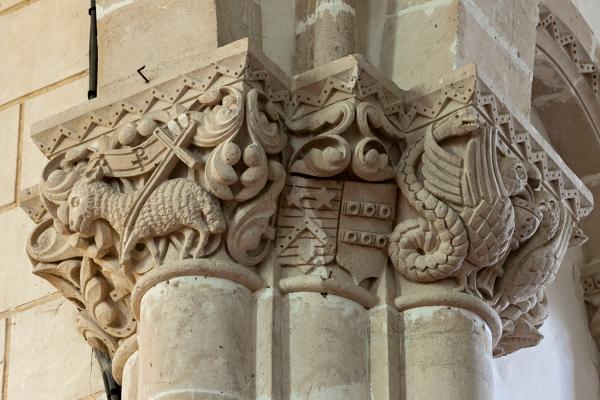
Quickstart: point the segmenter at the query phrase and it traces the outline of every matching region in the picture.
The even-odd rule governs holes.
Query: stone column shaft
[[[396,306],[400,312],[401,335],[402,371],[406,400],[493,400],[493,372],[492,368],[493,350],[501,334],[501,323],[495,311],[487,304],[471,295],[450,291],[440,286],[435,291],[407,294],[396,299]]]
[[[116,379],[124,386],[124,400],[492,400],[491,355],[505,355],[542,340],[538,329],[548,314],[544,288],[552,282],[576,224],[592,207],[591,195],[530,126],[512,115],[478,76],[474,66],[461,69],[438,82],[406,93],[380,76],[360,55],[351,55],[293,78],[285,77],[245,40],[227,46],[160,81],[124,88],[112,98],[54,117],[35,129],[34,140],[51,160],[23,208],[39,223],[26,245],[37,275],[44,277],[81,309],[79,329],[91,346],[112,355]],[[313,1],[304,22],[323,43],[315,43],[307,68],[353,51],[351,1]],[[543,266],[534,255],[548,249],[552,252]]]
[[[284,399],[357,400],[369,400],[368,369],[368,351],[367,336],[368,312],[362,305],[340,296],[306,292],[298,292],[285,296],[284,305],[284,333],[287,337],[287,341],[284,345],[285,371],[288,371],[284,392]]]
[[[121,385],[122,389],[122,400],[138,400],[138,390],[139,382],[138,375],[139,361],[138,353],[137,351],[132,355],[130,356],[126,363],[124,367],[122,381]]]
[[[356,43],[355,0],[296,0],[296,15],[295,66],[296,72],[301,72],[324,65],[347,55],[355,53],[356,49]]]
[[[491,332],[484,321],[474,313],[458,308],[442,306],[414,308],[403,313],[403,326],[404,330],[403,341],[405,393],[405,400],[493,400],[492,345]]]
[[[141,300],[139,338],[139,400],[190,400],[194,399],[245,400],[253,399],[254,355],[254,315],[249,311],[253,309],[253,297],[251,291],[240,285],[224,279],[186,276],[163,281],[148,290]]]

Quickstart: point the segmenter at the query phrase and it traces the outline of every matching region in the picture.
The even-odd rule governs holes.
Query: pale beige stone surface
[[[15,189],[17,166],[17,148],[19,140],[19,105],[0,111],[0,202],[0,206],[14,202],[15,198]]]
[[[454,400],[480,400],[493,398],[493,376],[491,350],[492,346],[491,332],[485,322],[477,315],[468,311],[450,307],[434,307],[411,308],[403,313],[403,366],[407,400],[433,400],[437,399]]]
[[[44,280],[31,275],[32,267],[26,253],[25,245],[29,232],[36,226],[21,209],[14,209],[0,214],[0,224],[3,228],[3,234],[8,236],[7,240],[0,241],[0,278],[0,310],[5,310],[31,301],[53,292],[55,290]]]
[[[598,353],[586,327],[587,316],[579,286],[579,270],[582,265],[581,248],[569,251],[554,283],[548,287],[548,291],[551,313],[541,330],[546,338],[537,346],[494,360],[495,400],[517,399],[530,400],[583,400],[600,398],[600,382],[598,378]]]
[[[293,72],[294,46],[293,46],[295,34],[294,13],[294,6],[293,2],[277,0],[261,0],[262,7],[262,45],[264,54],[275,62],[286,74],[291,75]]]
[[[558,3],[554,10],[562,17],[565,13],[574,14],[572,24],[584,31],[588,31],[587,27],[591,28],[592,35],[587,36],[591,39],[586,42],[588,52],[593,56],[595,61],[598,61],[598,58],[600,50],[598,45],[600,34],[600,2],[593,0],[572,0],[574,7],[567,2],[556,0],[552,0],[551,3]],[[583,26],[584,24],[578,19],[582,17],[588,26],[584,27]],[[570,9],[575,8],[579,12],[573,13]]]
[[[139,385],[138,392],[141,399],[162,398],[209,398],[220,392],[224,398],[249,400],[253,392],[254,368],[254,322],[252,294],[248,289],[225,279],[187,276],[174,278],[160,283],[150,289],[142,298],[139,334]]]
[[[6,347],[5,349],[6,333],[6,320],[1,318],[0,323],[0,371],[4,371],[5,361],[5,353]],[[4,384],[4,373],[0,377],[0,393],[2,393]]]
[[[401,375],[401,362],[403,355],[403,351],[400,339],[401,320],[403,316],[393,307],[387,304],[377,306],[369,311],[369,353],[370,391],[374,399],[396,399],[401,398],[405,384],[402,380],[397,378]]]
[[[349,56],[294,78],[292,95],[258,94],[256,79],[269,88],[273,74],[242,74],[248,51],[234,45],[219,50],[225,59],[207,68],[206,81],[196,72],[197,85],[206,85],[218,68],[219,79],[208,94],[189,89],[188,76],[158,84],[123,102],[93,111],[94,101],[62,115],[64,119],[77,112],[115,129],[110,141],[91,143],[87,152],[72,148],[39,189],[46,200],[59,208],[54,224],[43,224],[32,238],[30,254],[34,260],[64,260],[61,284],[68,296],[73,275],[80,271],[78,293],[95,293],[100,300],[82,299],[91,318],[102,326],[103,343],[89,343],[116,351],[119,338],[133,333],[139,320],[139,387],[142,398],[222,392],[235,399],[275,393],[277,387],[264,378],[265,370],[275,371],[279,352],[282,390],[288,397],[316,396],[321,399],[364,398],[373,390],[390,396],[403,390],[392,382],[403,364],[392,355],[403,352],[409,397],[438,398],[448,391],[457,399],[488,399],[492,395],[490,371],[492,349],[503,355],[540,339],[536,329],[526,323],[527,317],[536,318],[535,327],[543,323],[545,308],[539,293],[553,278],[571,233],[566,207],[578,214],[583,204],[558,204],[562,194],[590,201],[584,189],[563,164],[550,164],[552,151],[540,143],[543,152],[534,152],[530,141],[542,142],[535,130],[506,112],[497,97],[480,80],[474,67],[464,68],[407,94],[379,76],[360,56]],[[386,286],[405,320],[403,350],[391,346],[395,313],[384,312],[369,320],[369,310],[381,301],[372,285]],[[173,113],[162,121],[144,109],[161,89],[169,93],[189,90],[184,104],[198,101],[197,111],[180,112],[179,104],[163,104]],[[270,284],[285,293],[281,312],[261,297],[259,315],[251,292],[264,288],[266,282],[253,272],[255,264],[273,270]],[[526,161],[534,156],[544,168],[557,168],[568,188],[537,190],[541,179],[546,184],[551,179]],[[401,128],[391,122],[388,101],[421,111],[421,120],[403,119]],[[389,256],[397,272],[412,282],[412,294],[382,278]],[[394,218],[398,188],[420,219]],[[399,138],[414,130],[425,138],[424,145],[397,149]],[[214,147],[228,135],[245,133],[247,128],[253,147],[237,141]],[[256,345],[257,332],[268,341],[281,322],[282,341],[272,340],[272,348]],[[121,264],[146,273],[131,283],[119,274]],[[529,142],[521,154],[508,124],[514,124]],[[90,127],[87,122],[62,121],[75,137]],[[292,152],[287,175],[276,156],[288,145]],[[449,316],[407,319],[433,306]],[[283,135],[274,110],[292,109],[284,118],[290,136]],[[547,244],[553,255],[535,264],[531,254]],[[459,287],[486,294],[486,302],[455,291],[440,290]],[[197,177],[184,171],[195,166],[202,151],[208,161]],[[113,117],[136,110],[130,123],[114,126]],[[158,171],[142,189],[130,178]],[[457,354],[443,349],[447,342],[470,351]],[[467,384],[450,388],[450,376],[455,373]],[[382,368],[381,377],[370,387],[369,372]],[[141,197],[136,218],[130,221],[127,214]],[[288,98],[312,105],[304,109],[286,103]],[[80,179],[78,166],[88,163],[89,173]],[[537,307],[514,311],[524,300]],[[112,247],[119,252],[120,261],[104,252]],[[39,137],[53,141],[52,126]],[[446,361],[421,374],[438,357]],[[43,264],[36,265],[37,274],[51,273]],[[328,128],[328,141],[321,142],[323,126]],[[461,181],[475,189],[463,194]],[[274,325],[254,330],[254,322]],[[361,90],[387,95],[367,97]],[[273,222],[280,192],[279,218]],[[436,375],[442,376],[440,385],[431,385]],[[253,181],[240,173],[253,170]],[[358,178],[348,182],[345,173],[352,173]],[[434,129],[418,129],[436,121]],[[161,141],[145,139],[153,132]],[[490,274],[475,280],[479,270]],[[274,240],[277,252],[268,257]],[[167,159],[158,156],[166,146]],[[123,189],[109,185],[120,180]],[[508,343],[495,344],[504,335]],[[103,170],[94,162],[104,159]],[[120,285],[135,285],[121,292]],[[106,126],[96,124],[99,135]],[[421,335],[432,340],[423,345]],[[480,172],[478,165],[492,166]],[[396,162],[391,154],[402,153]]]
[[[372,30],[382,25],[381,43],[369,43],[368,46],[380,47],[379,60],[371,60],[375,65],[379,65],[383,73],[391,78],[403,89],[407,89],[422,83],[432,77],[438,77],[453,69],[455,64],[457,36],[458,10],[458,1],[453,1],[435,2],[435,6],[424,4],[396,11],[386,15],[384,21],[373,21]]]
[[[141,383],[151,382],[142,390],[158,393],[177,398],[183,394],[200,393],[220,396],[222,391],[236,399],[275,398],[278,391],[276,379],[289,385],[284,390],[302,399],[306,397],[319,400],[357,399],[364,400],[370,396],[375,400],[380,400],[379,394],[395,400],[404,395],[402,390],[408,390],[407,398],[411,400],[453,398],[464,400],[487,400],[492,398],[491,389],[493,379],[490,372],[492,342],[492,336],[481,317],[459,308],[443,307],[428,308],[421,307],[405,312],[403,318],[404,332],[407,340],[401,343],[396,341],[398,312],[378,306],[370,312],[365,309],[378,301],[376,296],[367,289],[372,282],[368,279],[361,281],[361,286],[349,279],[341,284],[337,281],[339,270],[316,267],[317,273],[311,275],[292,264],[290,269],[295,273],[285,277],[297,282],[297,286],[288,285],[287,290],[317,290],[313,293],[301,292],[283,295],[286,300],[282,311],[278,306],[279,295],[276,291],[277,283],[269,282],[268,287],[258,294],[258,304],[255,304],[250,289],[224,279],[199,277],[168,278],[168,265],[161,265],[167,272],[162,278],[169,279],[155,286],[144,295],[142,302],[142,323],[139,330],[141,347],[140,354],[147,357],[141,360]],[[488,80],[495,92],[505,91],[510,102],[515,95],[514,106],[522,111],[529,95],[525,87],[516,88],[509,84],[522,85],[521,76],[517,76],[516,82],[506,82],[507,77],[519,75],[507,66],[510,62],[520,62],[511,58],[514,54],[499,41],[489,39],[494,36],[485,24],[493,24],[506,40],[513,43],[515,49],[528,47],[510,35],[522,35],[518,38],[526,41],[530,39],[525,31],[512,32],[508,16],[512,15],[517,21],[521,17],[527,19],[528,13],[521,15],[504,14],[490,1],[471,1],[476,3],[482,13],[489,14],[489,18],[480,19],[470,8],[461,16],[460,11],[469,1],[458,2],[454,0],[414,1],[390,2],[390,18],[392,28],[381,36],[390,41],[399,34],[392,29],[404,30],[407,24],[412,34],[422,34],[423,27],[427,26],[423,42],[432,47],[426,49],[430,53],[418,55],[423,59],[411,59],[410,46],[414,38],[409,36],[405,42],[407,51],[406,59],[397,59],[394,55],[398,47],[390,46],[381,52],[392,61],[386,68],[400,75],[404,69],[397,66],[415,64],[406,79],[411,79],[413,74],[422,74],[422,81],[435,82],[439,73],[452,69],[460,61],[460,53],[467,59],[486,56],[491,60],[484,60],[481,75]],[[552,332],[568,332],[558,342],[556,355],[536,354],[543,361],[553,361],[551,365],[544,365],[536,378],[541,389],[531,387],[529,400],[538,395],[541,400],[564,400],[576,396],[588,400],[593,391],[575,389],[569,382],[564,383],[565,374],[561,372],[562,357],[572,357],[574,366],[576,360],[589,361],[582,354],[580,346],[575,351],[570,348],[569,336],[573,327],[566,323],[564,325],[550,326]],[[227,237],[228,252],[238,257],[243,267],[230,261],[224,267],[212,258],[193,267],[205,273],[214,273],[220,265],[222,276],[228,279],[242,279],[243,271],[255,271],[247,267],[252,263],[258,239],[273,233],[270,226],[262,220],[271,218],[271,214],[267,213],[268,217],[262,219],[257,233],[253,230],[258,224],[252,223],[242,227],[251,229],[233,228],[225,235],[219,230],[215,236]],[[346,127],[340,131],[369,132],[376,125],[388,117],[376,110],[382,106],[378,103],[367,112],[363,109],[349,111],[334,102],[328,115],[295,115],[295,129],[306,137],[319,132],[320,126],[315,128],[314,120],[323,125],[329,124],[337,128],[351,118],[359,120],[358,126]],[[81,394],[51,391],[40,394],[34,391],[47,386],[49,377],[57,378],[57,371],[50,372],[38,384],[36,375],[28,375],[30,366],[21,360],[16,376],[27,375],[19,381],[23,386],[16,399],[42,399],[48,393],[70,400],[77,399],[96,400],[105,396],[96,394],[87,395],[98,391],[98,387],[81,390]],[[270,126],[268,118],[275,118],[266,112],[277,104],[259,108],[250,95],[243,99],[230,88],[227,96],[217,99],[219,115],[243,119],[240,106],[247,103],[248,116],[264,123],[257,132],[266,132]],[[43,311],[41,317],[33,314],[46,305],[25,312],[14,317],[22,326],[27,325],[26,333],[21,327],[18,333],[25,337],[38,329],[55,333],[46,318],[50,312]],[[328,161],[340,161],[334,157],[303,157],[308,154],[319,155],[322,149],[317,146],[298,157],[297,161],[306,173],[310,166],[317,169],[316,177],[330,177]],[[135,49],[132,54],[141,60],[153,51],[172,45],[172,40],[152,41],[152,46],[142,40],[144,36],[143,28],[153,29],[136,20],[133,25],[141,27],[134,43],[142,49]],[[297,198],[298,202],[319,203],[316,208],[334,208],[331,204],[345,199],[335,199],[335,191],[310,192],[318,196],[309,199]],[[119,292],[106,290],[107,286],[116,285],[116,281],[108,280],[96,283],[101,277],[97,274],[91,281],[89,289],[108,299]],[[389,172],[387,163],[379,163],[381,170],[371,169],[352,164],[355,172],[375,180]],[[102,18],[113,18],[121,9],[126,16],[128,7],[133,7],[135,0],[109,0],[101,3],[116,9]],[[46,342],[33,349],[43,355],[40,360],[43,366],[45,358],[61,359],[54,354],[62,343]],[[152,226],[159,226],[156,205],[163,206],[172,204],[158,201],[154,196],[148,203],[155,204],[142,209]],[[124,218],[120,213],[104,209],[99,217],[109,220],[112,227],[122,233]],[[220,174],[226,171],[238,178],[239,169],[229,169],[222,164],[205,174],[216,184],[222,182]],[[312,259],[314,250],[309,245],[302,247],[298,254],[300,261],[295,261],[310,271],[306,264],[319,264]],[[175,23],[183,21],[190,24],[190,20],[173,18],[172,15],[157,23],[160,32],[151,34],[170,33]],[[508,381],[503,384],[508,388],[498,400],[517,399],[525,392]],[[115,310],[106,310],[108,300],[96,308],[97,303],[89,308],[90,313],[102,320],[110,317]],[[573,380],[578,387],[597,381],[591,364],[586,364],[588,372]],[[128,139],[141,140],[134,131],[147,132],[148,121],[146,120],[118,137]],[[353,153],[355,142],[347,149],[341,140],[337,147],[329,147],[321,153],[330,156],[339,150],[340,155],[345,150],[356,158],[361,156]],[[37,106],[32,99],[25,106],[26,113],[29,106],[36,112],[43,113],[47,102],[54,103],[52,94],[47,99],[40,98]],[[326,292],[320,295],[319,290],[337,290],[343,295],[366,299],[364,306]],[[72,225],[77,223],[77,212],[85,213],[70,196],[69,203]],[[321,85],[310,82],[304,94],[307,98],[316,98]],[[278,196],[280,188],[256,203],[268,209],[268,203]],[[22,344],[15,351],[18,357],[24,353],[29,363],[33,357],[27,351],[33,351]],[[463,25],[452,18],[451,11],[440,12],[438,7],[444,8],[453,6],[459,20],[468,21]],[[468,51],[460,48],[460,29],[470,32],[461,44],[474,46]],[[524,369],[520,375],[527,376],[531,367],[531,360],[522,359],[519,364]],[[553,387],[554,393],[546,389],[542,378],[548,377],[559,383]],[[356,254],[353,260],[360,259],[366,253],[358,253],[357,244],[351,244],[347,254]],[[561,321],[573,322],[574,326],[581,327],[581,320],[560,314]],[[251,232],[249,236],[233,236],[233,251],[228,234],[236,231]],[[243,209],[246,204],[241,205],[240,219],[255,215],[256,211]],[[276,183],[276,169],[270,169],[269,174],[269,188]],[[404,360],[409,368],[403,377],[399,372],[400,358]],[[377,127],[377,135],[388,128],[388,135],[394,137],[394,129],[384,125]],[[73,349],[74,336],[61,335],[69,344],[69,352]],[[70,365],[70,359],[58,368],[70,371],[78,368]],[[361,71],[357,80],[370,82],[371,77]],[[122,19],[116,28],[130,29],[126,19]],[[125,161],[110,164],[124,169],[131,165]],[[338,69],[337,73],[344,79],[352,74]],[[182,123],[188,116],[180,114],[178,120],[170,125]],[[196,233],[209,236],[200,223]],[[291,142],[296,151],[300,140],[296,136]],[[174,212],[172,220],[183,221],[182,215]],[[230,154],[229,162],[239,153],[234,147]],[[393,297],[398,294],[392,282],[389,287]],[[449,29],[436,37],[440,25]],[[435,100],[422,102],[418,106],[437,104]],[[127,44],[117,43],[126,56]],[[81,367],[68,377],[73,378],[81,374]],[[161,194],[166,199],[171,192],[162,188]],[[376,161],[387,160],[375,151]],[[160,227],[162,237],[165,232],[171,233],[169,228]],[[512,175],[502,176],[502,184],[506,183]],[[521,378],[522,385],[532,385],[526,378]],[[513,7],[517,2],[507,1],[505,7]],[[373,168],[373,151],[367,158]],[[111,319],[110,323],[121,323],[120,317]],[[201,287],[195,286],[198,281],[210,283]],[[169,257],[170,261],[178,256],[171,250]],[[0,272],[0,279],[13,282],[11,275],[4,279]],[[312,218],[322,224],[325,218],[316,217]],[[250,189],[263,189],[255,184],[249,185]],[[218,214],[213,206],[209,211],[213,216]],[[99,191],[89,190],[90,196],[96,196]],[[267,258],[267,263],[277,265],[272,258]],[[113,60],[109,60],[112,68],[119,64]],[[226,209],[228,213],[234,207],[230,202]],[[278,324],[282,318],[285,323],[282,330]],[[284,357],[284,369],[277,361]],[[113,191],[110,196],[114,200],[119,194]],[[276,370],[285,375],[283,379],[276,375]],[[519,381],[519,376],[511,376],[511,381]],[[367,278],[376,280],[380,277],[375,274]],[[486,118],[497,117],[496,110]],[[510,371],[514,366],[507,362],[506,368]],[[18,383],[12,384],[12,371],[9,380],[11,388]],[[502,54],[495,65],[497,51]],[[363,272],[366,268],[359,268],[352,273]],[[185,151],[179,151],[178,155],[185,158]],[[312,73],[304,77],[304,81],[309,81]],[[429,153],[429,162],[437,159]],[[577,369],[569,365],[569,374]],[[274,272],[276,279],[280,279],[278,270]],[[344,200],[366,200],[353,197]],[[312,105],[318,112],[323,111],[319,107]],[[377,367],[383,370],[381,374],[377,374]],[[438,48],[434,38],[440,39]],[[259,110],[265,114],[251,114]],[[160,178],[168,179],[168,172]],[[0,226],[5,226],[5,222],[0,219]],[[225,33],[232,34],[239,31],[233,30]],[[244,160],[253,158],[244,154]],[[163,70],[169,70],[172,66],[165,66]],[[217,203],[229,201],[221,198]],[[190,255],[183,251],[181,257]],[[431,68],[425,73],[420,69]],[[237,195],[237,188],[230,185]],[[94,289],[94,282],[101,287]],[[79,384],[86,381],[80,377]],[[512,171],[503,167],[503,172]],[[375,368],[368,363],[377,363]],[[13,390],[9,389],[9,400]],[[134,74],[129,77],[140,79]],[[445,283],[453,286],[454,281]],[[329,75],[336,68],[330,68]],[[251,290],[258,290],[259,284]],[[243,279],[253,280],[244,275]],[[185,25],[180,30],[186,32]],[[570,294],[575,289],[569,287]],[[405,17],[403,24],[398,22]],[[283,199],[290,194],[285,192]],[[206,120],[196,121],[203,124]],[[440,287],[434,286],[433,292]],[[180,50],[168,48],[174,52]],[[184,146],[177,150],[186,150]],[[549,265],[548,270],[556,266]],[[407,8],[414,8],[404,13]],[[209,111],[204,116],[210,117]],[[268,153],[276,154],[279,150]],[[561,163],[558,168],[565,168]],[[36,363],[35,368],[42,368]],[[446,150],[443,146],[439,152]],[[471,87],[479,89],[479,85]],[[405,389],[402,384],[409,385]],[[85,192],[85,186],[80,193]],[[174,211],[186,208],[180,207]],[[323,74],[325,79],[330,77]],[[130,15],[132,21],[135,16]],[[80,85],[85,86],[83,80]]]
[[[5,11],[11,7],[12,7],[20,3],[24,2],[24,0],[0,0],[0,12],[3,11]]]
[[[530,9],[537,11],[537,7],[529,3],[525,6],[521,6],[513,12],[521,17],[513,17],[508,21],[488,21],[481,16],[485,11],[480,9],[470,1],[464,1],[460,2],[455,66],[459,67],[472,63],[476,63],[480,74],[486,83],[503,101],[524,115],[528,117],[530,108],[531,85],[534,47],[536,34],[535,26],[537,22],[537,14],[530,13]],[[499,23],[510,23],[530,27],[522,32],[508,27],[498,27]],[[503,12],[509,15],[513,14],[509,4],[503,2]],[[518,35],[523,43],[519,44],[510,38],[514,35]],[[519,19],[526,19],[519,23]],[[512,36],[507,38],[504,34]]]
[[[30,187],[38,183],[41,177],[41,173],[48,160],[35,145],[31,137],[31,127],[35,122],[87,101],[88,81],[87,75],[72,82],[46,93],[41,94],[30,99],[24,103],[23,136],[22,168],[21,171],[20,190]]]
[[[217,47],[216,11],[214,1],[204,0],[186,0],[182,1],[162,0],[141,0],[137,1],[98,1],[100,11],[98,16],[99,76],[99,95],[102,96],[102,87],[121,81],[137,79],[142,80],[136,70],[145,65],[144,74],[150,80],[155,79],[160,72],[181,60]],[[177,27],[195,27],[195,31]]]
[[[0,65],[0,104],[1,104],[80,72],[88,67],[89,26],[88,3],[80,0],[45,0],[35,2],[16,11],[3,16],[0,25],[0,47],[4,61]]]
[[[103,389],[101,375],[97,367],[97,363],[89,347],[77,332],[74,321],[76,312],[75,306],[65,300],[56,300],[18,314],[11,318],[11,343],[7,386],[8,396],[7,400],[33,400],[80,399],[91,393],[97,393]]]
[[[538,9],[535,2],[479,0],[426,0],[422,1],[402,0],[375,0],[358,5],[362,21],[359,25],[359,50],[386,75],[405,90],[424,82],[437,79],[455,68],[477,62],[480,73],[502,99],[510,103],[513,108],[527,115],[529,111],[530,88]]]
[[[123,380],[121,384],[122,390],[122,400],[137,400],[138,388],[139,384],[138,375],[139,366],[138,359],[138,352],[136,352],[130,356],[125,365],[123,373]]]
[[[597,221],[600,220],[600,209],[595,208],[590,215],[590,216],[582,225],[585,231],[590,233],[591,236],[588,243],[584,246],[584,252],[588,261],[597,262],[600,258],[600,239],[598,223]],[[593,194],[595,199],[600,199],[600,183],[589,185],[589,187]]]
[[[512,55],[520,58],[528,65],[532,65],[533,61],[535,43],[536,29],[538,18],[538,7],[536,6],[539,0],[504,0],[500,1],[494,0],[462,0],[467,4],[471,3],[471,7],[477,9],[478,18],[482,20],[481,23],[487,25],[502,36],[495,39],[502,41],[505,46],[505,51],[510,51]],[[466,39],[476,39],[473,37],[467,37]]]
[[[356,0],[317,0],[316,7],[313,16],[309,16],[309,19],[314,18],[315,31],[314,50],[314,67],[324,65],[347,55],[355,53],[356,31]]]
[[[287,338],[283,346],[283,376],[284,398],[295,399],[305,399],[334,400],[340,399],[361,400],[368,398],[369,392],[368,380],[367,341],[367,311],[356,302],[334,295],[322,295],[318,293],[292,293],[284,297],[282,330]]]
[[[282,368],[280,351],[274,350],[280,348],[284,339],[282,335],[280,318],[282,305],[282,297],[278,290],[271,288],[265,288],[255,294],[256,302],[256,378],[256,397],[260,399],[276,398],[282,391]]]

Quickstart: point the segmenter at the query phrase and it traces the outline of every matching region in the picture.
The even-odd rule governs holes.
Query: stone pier
[[[529,106],[514,90],[528,74],[529,53],[516,61],[518,79],[507,84],[499,70],[509,64],[494,64],[481,48],[466,45],[466,34],[491,33],[472,21],[483,11],[468,1],[449,1],[430,9],[416,5],[397,14],[438,18],[442,8],[459,16],[444,20],[448,43],[459,43],[459,51],[448,65],[426,58],[406,58],[398,65],[409,70],[423,66],[414,88],[398,85],[411,79],[390,79],[390,69],[362,57],[364,4],[351,0],[296,1],[290,44],[294,73],[283,70],[264,54],[272,51],[260,35],[274,23],[261,15],[261,1],[182,1],[175,5],[162,1],[100,2],[100,91],[97,99],[44,120],[33,128],[33,141],[49,160],[38,183],[22,204],[37,224],[26,246],[36,274],[47,280],[79,308],[80,331],[91,347],[112,356],[112,375],[122,386],[123,400],[439,400],[494,400],[493,359],[540,343],[540,328],[551,311],[545,290],[556,276],[567,249],[583,243],[579,224],[594,206],[591,193],[529,121]],[[137,65],[146,63],[149,83],[139,80]],[[121,67],[108,61],[112,56],[126,59]],[[130,37],[124,21],[139,29]],[[527,21],[533,11],[526,7],[522,18]],[[491,51],[508,56],[501,45]],[[141,45],[150,38],[154,46]]]

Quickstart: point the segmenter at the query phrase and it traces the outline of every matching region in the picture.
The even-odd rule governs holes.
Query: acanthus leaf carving
[[[40,196],[50,218],[45,219],[33,233],[28,243],[28,251],[36,266],[34,270],[56,287],[80,309],[79,328],[90,345],[111,355],[117,349],[119,339],[131,337],[136,331],[136,321],[132,313],[130,301],[131,291],[137,281],[156,267],[175,260],[187,260],[208,257],[222,247],[225,237],[231,259],[245,266],[254,266],[270,253],[268,243],[275,238],[273,224],[278,196],[285,180],[285,169],[275,159],[287,143],[287,135],[283,132],[278,109],[264,93],[252,88],[246,94],[233,85],[200,96],[186,108],[176,107],[176,116],[168,112],[154,112],[115,131],[113,135],[70,150],[49,162],[40,185]],[[228,169],[215,162],[230,153],[239,150],[237,162],[229,160]],[[256,287],[260,286],[260,279],[249,272],[248,278]],[[222,202],[229,202],[225,214]],[[231,180],[223,180],[229,173]],[[229,196],[223,188],[230,189]]]
[[[43,148],[48,154],[59,154],[47,164],[39,190],[45,217],[27,244],[36,271],[81,308],[81,331],[93,346],[111,354],[134,337],[142,287],[179,274],[224,277],[256,290],[265,284],[256,271],[272,261],[282,268],[278,288],[284,293],[303,291],[338,294],[370,308],[379,302],[384,278],[388,255],[403,280],[424,283],[456,278],[462,298],[478,297],[497,309],[493,319],[501,315],[505,330],[495,354],[502,355],[539,340],[538,328],[548,314],[542,289],[548,284],[563,252],[556,250],[554,259],[532,275],[531,294],[521,301],[509,293],[523,273],[513,266],[540,234],[545,222],[543,196],[568,199],[578,198],[579,192],[560,187],[552,193],[546,159],[527,146],[528,132],[514,133],[511,115],[499,115],[496,98],[481,94],[477,77],[462,72],[460,81],[433,92],[423,101],[407,101],[397,88],[388,88],[360,67],[354,58],[350,69],[312,83],[300,78],[300,90],[276,92],[265,70],[250,70],[225,77],[216,66],[207,74],[185,75],[175,85],[170,103],[159,92],[146,93],[48,130],[61,141]],[[573,221],[563,221],[550,242],[561,237],[561,250]],[[572,203],[567,210],[577,219],[587,212],[586,204]],[[80,146],[69,149],[67,137],[81,134]]]
[[[272,224],[274,216],[276,215],[278,198],[285,181],[285,170],[277,161],[269,161],[269,178],[271,182],[265,191],[254,199],[246,203],[241,204],[234,213],[227,236],[227,246],[229,253],[233,259],[244,265],[253,266],[264,260],[270,250],[268,244],[275,239],[275,229]]]
[[[338,174],[345,170],[350,164],[352,155],[349,143],[343,137],[336,135],[322,134],[309,141],[297,151],[296,156],[292,159],[289,172],[322,177],[330,177]]]
[[[239,130],[231,134],[212,151],[207,160],[203,182],[205,187],[218,197],[225,200],[245,201],[257,195],[266,185],[268,178],[268,159],[267,154],[278,154],[287,143],[287,136],[282,132],[278,122],[278,115],[271,107],[269,101],[255,89],[251,89],[247,95],[246,119],[248,136],[238,135]]]
[[[367,181],[383,181],[391,179],[395,176],[395,172],[384,144],[379,139],[367,137],[360,140],[354,149],[354,153],[352,159],[352,169],[358,177]]]
[[[192,142],[196,147],[214,147],[222,143],[226,140],[237,134],[243,123],[245,110],[245,102],[241,91],[233,87],[226,86],[218,89],[206,92],[199,97],[197,101],[201,110],[191,113],[191,118],[198,122]]]
[[[350,127],[355,120],[356,108],[354,104],[350,101],[340,101],[320,109],[309,108],[306,112],[297,117],[289,118],[286,121],[286,125],[290,131],[297,135],[308,133],[312,135],[319,134],[335,136],[345,133]]]

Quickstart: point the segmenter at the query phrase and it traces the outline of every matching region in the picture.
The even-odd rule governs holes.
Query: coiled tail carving
[[[400,160],[398,176],[398,182],[403,195],[422,217],[405,220],[398,225],[390,236],[389,255],[397,270],[409,279],[420,282],[430,282],[449,278],[460,268],[467,254],[469,244],[466,228],[455,210],[449,207],[426,188],[417,178],[417,166],[424,152],[424,140],[421,139],[405,152]]]

